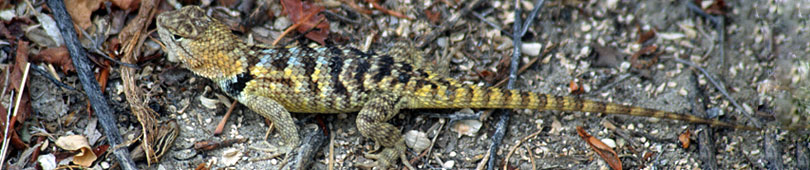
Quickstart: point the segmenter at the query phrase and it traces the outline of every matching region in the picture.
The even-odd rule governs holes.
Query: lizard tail
[[[429,84],[420,88],[417,88],[413,95],[415,100],[411,101],[409,108],[499,108],[574,111],[614,114],[618,114],[649,117],[678,120],[694,123],[707,124],[713,126],[732,127],[730,128],[749,130],[758,130],[759,128],[725,122],[717,120],[707,119],[696,116],[633,106],[602,102],[566,96],[559,96],[520,90],[510,90],[491,87],[485,87],[473,85],[461,85],[452,80],[440,80],[434,85]],[[442,84],[441,81],[449,81]]]

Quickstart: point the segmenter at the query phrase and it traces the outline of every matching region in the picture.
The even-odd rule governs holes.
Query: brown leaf
[[[639,34],[639,38],[637,42],[637,43],[642,44],[650,40],[656,36],[656,29],[654,28],[646,32],[642,32],[641,28],[639,27],[637,27],[637,30]]]
[[[683,148],[688,148],[690,144],[690,139],[691,133],[689,129],[687,129],[687,130],[680,134],[678,138],[680,143]]]
[[[197,170],[210,170],[210,168],[207,162],[205,162],[198,164],[198,166],[194,169]]]
[[[724,1],[725,0],[715,0],[713,4],[711,5],[706,9],[704,9],[705,12],[709,14],[718,15],[725,15],[728,8],[727,7]]]
[[[441,23],[441,12],[438,11],[432,8],[428,9],[425,9],[424,11],[426,16],[430,22],[434,24]]]
[[[575,82],[574,80],[571,80],[569,84],[569,92],[576,95],[584,93],[584,89],[583,88],[580,84]]]
[[[616,152],[611,148],[603,143],[598,139],[585,132],[584,128],[577,126],[577,132],[582,139],[601,157],[607,162],[612,169],[617,170],[622,170],[622,165]]]
[[[65,0],[65,5],[68,13],[70,14],[74,24],[78,25],[82,29],[86,29],[92,25],[91,20],[91,16],[92,12],[93,12],[99,8],[103,0]]]
[[[661,53],[654,53],[658,50],[656,45],[651,45],[645,47],[641,49],[635,53],[630,57],[630,62],[632,67],[638,69],[644,69],[648,68],[657,63],[658,57]],[[646,60],[639,59],[643,57],[649,58],[650,59]]]
[[[60,66],[63,73],[73,72],[75,69],[69,56],[68,51],[66,47],[62,46],[62,47],[49,48],[41,51],[39,54],[30,59],[34,62],[44,62]]]
[[[110,0],[113,4],[114,5],[120,8],[125,10],[129,10],[132,8],[137,8],[140,4],[141,0]]]
[[[60,148],[71,151],[80,151],[75,154],[72,162],[76,164],[80,165],[84,167],[90,167],[92,164],[98,157],[95,153],[90,146],[88,141],[86,137],[81,135],[72,135],[66,136],[59,137],[55,143]]]
[[[31,112],[30,99],[30,95],[27,90],[21,91],[21,86],[26,86],[23,82],[23,75],[25,71],[25,67],[28,62],[28,46],[29,42],[21,40],[17,40],[17,49],[15,58],[15,62],[12,68],[9,80],[9,84],[13,90],[17,91],[17,93],[23,93],[19,103],[20,108],[12,119],[17,121],[22,124]],[[9,127],[13,128],[14,123]],[[28,83],[28,81],[25,82]]]
[[[313,4],[309,2],[305,2],[298,0],[280,0],[283,7],[283,12],[287,14],[293,23],[300,25],[295,29],[300,33],[306,33],[305,36],[309,39],[317,42],[321,44],[325,44],[325,39],[327,38],[329,31],[329,23],[325,20],[325,16],[319,13],[325,9],[318,5]]]

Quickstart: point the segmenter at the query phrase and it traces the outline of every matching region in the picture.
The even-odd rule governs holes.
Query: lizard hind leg
[[[377,167],[381,169],[386,169],[398,158],[402,159],[404,164],[410,168],[412,167],[405,159],[405,155],[406,147],[404,141],[398,128],[387,122],[397,114],[404,102],[401,97],[391,94],[372,95],[358,114],[356,121],[356,125],[362,135],[375,141],[376,145],[380,145],[384,148],[379,153],[373,154],[366,154],[365,156],[370,159],[375,159],[374,164],[358,164],[362,167]]]
[[[280,104],[274,100],[263,96],[253,95],[241,95],[238,99],[239,101],[263,117],[270,120],[274,125],[281,137],[284,145],[269,149],[272,152],[286,154],[284,162],[291,156],[290,154],[294,148],[298,148],[300,141],[298,130],[289,112]]]

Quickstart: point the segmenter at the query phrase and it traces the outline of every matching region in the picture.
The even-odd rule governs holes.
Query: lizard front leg
[[[253,95],[246,95],[244,94],[237,99],[249,108],[265,118],[266,118],[273,122],[275,128],[281,136],[284,145],[274,148],[276,152],[288,154],[300,144],[300,140],[298,130],[289,112],[280,104],[274,100],[263,96]]]
[[[405,159],[405,153],[406,147],[400,133],[398,128],[387,122],[396,115],[404,102],[401,97],[391,94],[379,94],[373,96],[366,102],[356,119],[356,125],[362,135],[375,141],[377,145],[383,146],[383,150],[376,154],[366,154],[366,158],[375,159],[374,164],[368,165],[364,165],[384,169],[393,163],[396,158],[401,158],[406,166],[411,167]]]

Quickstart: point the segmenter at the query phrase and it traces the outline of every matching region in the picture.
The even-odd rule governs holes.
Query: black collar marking
[[[233,79],[229,80],[226,82],[222,84],[222,89],[231,96],[234,97],[238,97],[239,95],[247,85],[245,84],[253,79],[252,74],[251,76],[249,72],[244,72],[239,74]]]

